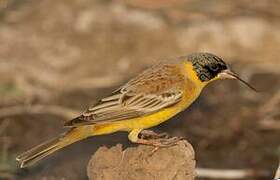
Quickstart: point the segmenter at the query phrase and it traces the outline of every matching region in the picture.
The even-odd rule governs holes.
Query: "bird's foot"
[[[177,145],[177,143],[181,140],[185,138],[181,137],[174,137],[168,138],[164,137],[166,138],[149,139],[147,139],[139,138],[136,143],[147,145],[154,146],[154,148],[151,153],[150,155],[154,154],[159,148],[163,148],[170,147]]]
[[[152,155],[158,150],[160,149],[158,148],[166,147],[164,148],[169,147],[171,147],[177,145],[180,140],[185,139],[182,137],[172,137],[170,138],[164,138],[158,139],[158,140],[157,144],[154,145],[154,149],[152,151],[150,155]]]
[[[151,130],[142,130],[140,134],[139,134],[141,139],[154,139],[167,138],[169,137],[167,133],[157,133]]]

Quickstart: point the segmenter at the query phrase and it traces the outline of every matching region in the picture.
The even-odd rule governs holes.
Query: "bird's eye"
[[[209,67],[211,70],[215,72],[216,71],[218,71],[219,67],[217,64],[211,64]]]

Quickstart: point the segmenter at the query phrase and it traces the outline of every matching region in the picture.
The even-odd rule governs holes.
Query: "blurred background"
[[[230,63],[233,69],[257,88],[261,93],[253,92],[236,81],[221,81],[213,83],[206,88],[198,100],[187,110],[155,129],[176,136],[185,136],[192,144],[196,152],[197,166],[202,168],[225,169],[251,169],[255,172],[265,172],[266,176],[261,179],[270,179],[277,167],[280,154],[280,70],[280,61],[279,57],[280,47],[280,1],[276,0],[259,1],[247,0],[133,0],[63,0],[57,1],[45,0],[0,0],[0,168],[0,179],[11,179],[28,180],[32,179],[55,180],[86,180],[86,166],[91,155],[102,145],[109,147],[119,143],[131,146],[127,139],[127,133],[118,133],[106,136],[90,138],[66,148],[31,168],[20,170],[14,158],[23,151],[64,131],[63,122],[74,117],[101,98],[144,69],[162,60],[199,51],[208,51],[224,58],[226,62]],[[250,176],[247,180],[256,178]]]

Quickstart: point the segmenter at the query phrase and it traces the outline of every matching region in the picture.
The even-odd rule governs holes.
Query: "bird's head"
[[[251,89],[255,91],[257,90],[253,87],[247,82],[243,80],[235,73],[231,70],[230,69],[226,63],[219,57],[213,54],[209,53],[194,53],[187,56],[187,60],[192,63],[192,67],[199,81],[200,81],[204,84],[207,84],[212,81],[219,79],[235,79],[240,81],[245,84]]]

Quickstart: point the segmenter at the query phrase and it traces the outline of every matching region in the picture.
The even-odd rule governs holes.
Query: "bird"
[[[155,65],[145,70],[106,97],[104,97],[77,117],[65,122],[64,126],[70,129],[66,132],[23,153],[16,158],[21,168],[29,167],[49,155],[69,145],[81,140],[89,137],[109,134],[120,131],[128,132],[128,139],[133,143],[149,145],[156,147],[164,147],[171,146],[177,143],[181,139],[176,137],[170,138],[160,138],[161,135],[147,129],[158,125],[168,120],[191,105],[199,96],[206,85],[218,79],[235,79],[240,81],[256,92],[256,89],[247,82],[243,80],[225,63],[223,59],[213,54],[206,52],[197,52],[185,56],[181,56]],[[146,138],[149,136],[153,138]]]

